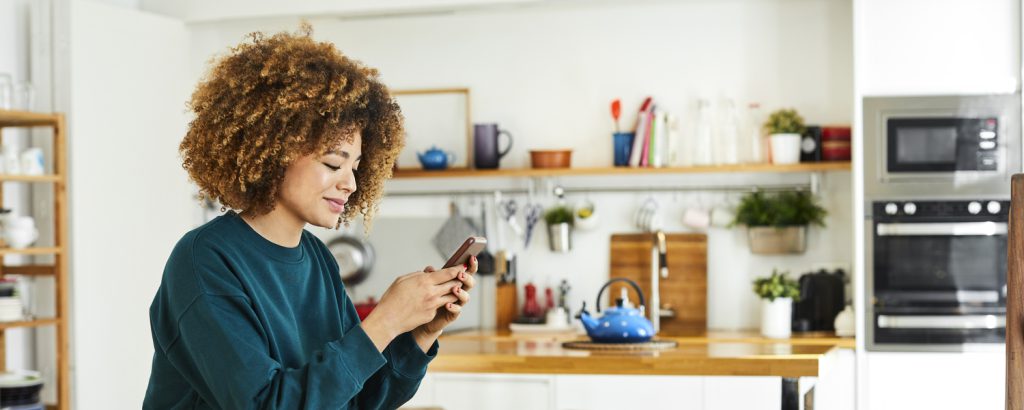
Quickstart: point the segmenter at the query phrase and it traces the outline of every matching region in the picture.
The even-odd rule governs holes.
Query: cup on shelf
[[[7,73],[0,73],[0,109],[4,109],[9,110],[13,108],[13,98],[14,92],[13,81],[11,75]]]
[[[34,223],[34,218],[27,216],[13,216],[4,220],[3,233],[3,238],[7,245],[15,249],[23,249],[29,247],[38,239],[39,233]]]
[[[43,175],[45,172],[43,153],[42,148],[30,148],[22,152],[20,160],[20,170],[23,174],[30,175]]]
[[[2,150],[4,168],[3,172],[10,175],[16,175],[21,174],[21,169],[18,151],[17,152],[17,147],[11,144],[4,144]]]

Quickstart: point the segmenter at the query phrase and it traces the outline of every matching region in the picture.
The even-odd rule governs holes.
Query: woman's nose
[[[339,190],[346,191],[350,194],[356,191],[357,187],[356,179],[353,171],[349,170],[351,171],[345,174],[347,175],[338,181],[337,187]]]

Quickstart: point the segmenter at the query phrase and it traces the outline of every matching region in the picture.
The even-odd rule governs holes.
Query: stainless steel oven
[[[1005,339],[1007,229],[1009,201],[989,198],[973,200],[937,200],[925,201],[883,200],[870,202],[867,232],[871,234],[866,248],[869,259],[867,266],[868,313],[867,344],[869,350],[969,350],[973,348],[997,348]]]
[[[872,97],[863,99],[865,196],[869,198],[920,198],[938,195],[971,198],[985,197],[1008,191],[1010,176],[1021,167],[1020,94],[998,95],[889,97]]]

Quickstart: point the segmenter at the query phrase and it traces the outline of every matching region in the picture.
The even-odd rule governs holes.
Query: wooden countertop
[[[440,341],[441,347],[438,355],[429,366],[429,370],[435,372],[565,374],[693,375],[726,375],[800,377],[818,375],[820,359],[835,348],[854,348],[853,338],[840,338],[825,333],[800,335],[784,340],[767,339],[750,332],[709,332],[704,334],[664,336],[658,338],[675,340],[680,344],[672,349],[656,351],[630,352],[589,351],[563,348],[562,342],[570,340],[585,340],[585,337],[569,333],[552,335],[523,335],[485,331],[471,331],[444,335]]]

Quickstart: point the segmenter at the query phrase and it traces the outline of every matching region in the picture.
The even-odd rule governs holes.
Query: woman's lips
[[[338,199],[324,198],[327,201],[328,205],[332,212],[338,213],[343,212],[346,201]]]

